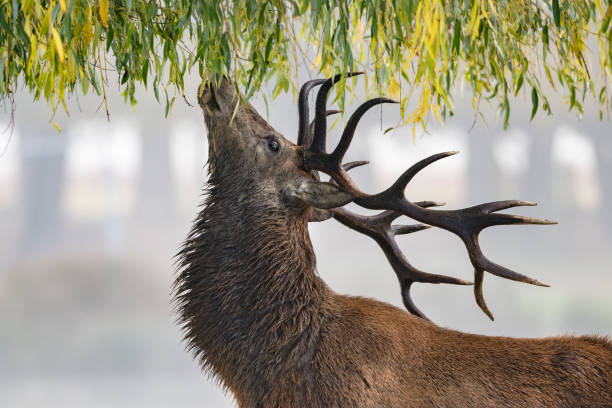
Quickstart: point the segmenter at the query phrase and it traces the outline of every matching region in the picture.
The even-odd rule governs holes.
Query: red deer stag
[[[370,107],[393,101],[379,97],[362,104],[349,119],[338,146],[330,153],[326,152],[326,115],[336,112],[326,110],[327,93],[340,76],[331,79],[310,81],[300,90],[298,145],[287,140],[262,119],[252,106],[238,102],[239,94],[226,79],[202,89],[198,99],[203,110],[209,143],[209,183],[205,203],[179,255],[180,266],[174,289],[175,302],[187,344],[204,369],[230,390],[241,407],[612,407],[612,344],[608,339],[594,336],[521,339],[467,334],[439,327],[426,319],[409,298],[412,282],[470,284],[455,278],[425,273],[411,266],[397,247],[394,236],[436,226],[460,236],[475,270],[475,296],[480,307],[491,317],[482,297],[481,285],[484,271],[512,280],[543,285],[491,261],[480,252],[478,233],[488,226],[512,224],[549,224],[545,221],[506,214],[497,211],[532,204],[520,201],[498,201],[452,211],[431,209],[435,202],[408,202],[403,190],[418,171],[453,152],[431,156],[412,166],[388,189],[376,195],[365,195],[348,177],[347,170],[364,162],[341,164],[359,120]],[[409,313],[379,301],[336,294],[317,276],[315,257],[308,232],[308,222],[332,218],[377,240],[399,279],[404,303]],[[373,216],[359,216],[340,207],[350,202],[383,212]],[[308,94],[314,86],[319,86],[314,123],[309,123]],[[391,223],[402,214],[426,224],[400,227]],[[332,182],[320,182],[318,171],[331,176]]]

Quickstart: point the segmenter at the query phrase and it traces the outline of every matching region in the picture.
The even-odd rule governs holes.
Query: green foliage
[[[401,99],[402,115],[408,123],[424,125],[431,114],[442,119],[453,112],[452,92],[459,78],[471,87],[476,110],[482,98],[498,102],[506,126],[509,118],[511,97],[527,86],[531,89],[532,119],[538,109],[551,113],[544,85],[566,96],[570,109],[582,113],[585,98],[592,97],[603,112],[609,111],[611,100],[608,89],[612,75],[612,0],[457,0],[204,0],[200,1],[178,0],[99,0],[92,2],[81,0],[0,0],[0,96],[11,96],[21,81],[36,98],[43,97],[55,111],[75,90],[86,94],[91,90],[105,99],[109,71],[115,71],[126,100],[135,104],[135,89],[138,84],[153,88],[154,94],[170,110],[176,98],[184,95],[185,73],[196,71],[204,81],[227,75],[251,97],[268,80],[273,84],[273,95],[295,89],[298,65],[304,64],[327,75],[354,70],[366,71],[368,90]],[[603,73],[594,78],[590,75],[589,55],[597,57],[592,71]],[[405,112],[412,95],[414,99],[410,112]],[[353,84],[340,84],[339,93]],[[588,46],[597,46],[597,51],[588,51]]]

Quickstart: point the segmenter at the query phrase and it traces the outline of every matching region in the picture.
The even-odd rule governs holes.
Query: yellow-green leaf
[[[322,58],[322,53],[319,53],[316,57],[312,65],[312,69],[318,68]]]
[[[45,35],[49,32],[48,31],[51,26],[51,23],[52,13],[56,2],[52,1],[49,6],[42,20],[42,22],[40,28],[40,35]]]
[[[99,0],[99,11],[100,21],[105,29],[106,28],[108,27],[109,8],[109,4],[108,0]]]
[[[532,108],[530,120],[533,120],[536,114],[538,109],[539,101],[537,90],[534,88],[532,88],[532,92],[531,96],[532,102]]]
[[[84,39],[86,45],[89,46],[91,42],[92,32],[92,11],[90,6],[88,4],[86,11],[86,20],[85,24],[82,29],[82,33],[83,41]]]
[[[55,28],[52,28],[52,34],[53,40],[58,57],[60,61],[60,63],[64,63],[64,54],[62,41],[58,32]]]
[[[30,34],[30,54],[28,58],[26,69],[26,73],[29,77],[33,63],[36,56],[37,50],[37,40],[36,36],[32,34],[31,36]]]

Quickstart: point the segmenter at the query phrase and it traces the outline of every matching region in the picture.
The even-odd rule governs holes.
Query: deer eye
[[[278,152],[280,148],[280,144],[276,137],[272,136],[271,136],[268,141],[268,147],[271,151],[276,152]]]

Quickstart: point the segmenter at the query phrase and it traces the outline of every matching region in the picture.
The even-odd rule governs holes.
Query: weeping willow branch
[[[127,102],[134,103],[136,86],[152,87],[157,100],[166,101],[166,112],[170,104],[169,90],[184,96],[186,74],[197,73],[203,81],[228,76],[250,97],[270,83],[273,96],[296,89],[297,66],[303,65],[327,75],[358,69],[366,70],[369,92],[401,99],[404,123],[424,125],[430,116],[443,120],[454,111],[453,93],[459,80],[471,87],[475,111],[481,98],[497,103],[507,127],[513,97],[523,90],[531,96],[531,117],[541,110],[551,114],[549,94],[566,101],[570,109],[582,115],[584,103],[591,98],[599,107],[601,116],[610,110],[612,74],[612,3],[608,0],[466,0],[453,2],[444,0],[244,0],[194,1],[190,0],[156,1],[0,0],[0,97],[13,93],[20,82],[37,99],[42,97],[50,106],[65,105],[65,99],[75,92],[86,94],[92,90],[104,99],[105,88],[95,71],[98,54],[109,57]],[[402,85],[418,98],[407,110],[409,97],[401,94]],[[355,85],[351,80],[339,84],[339,96]]]

